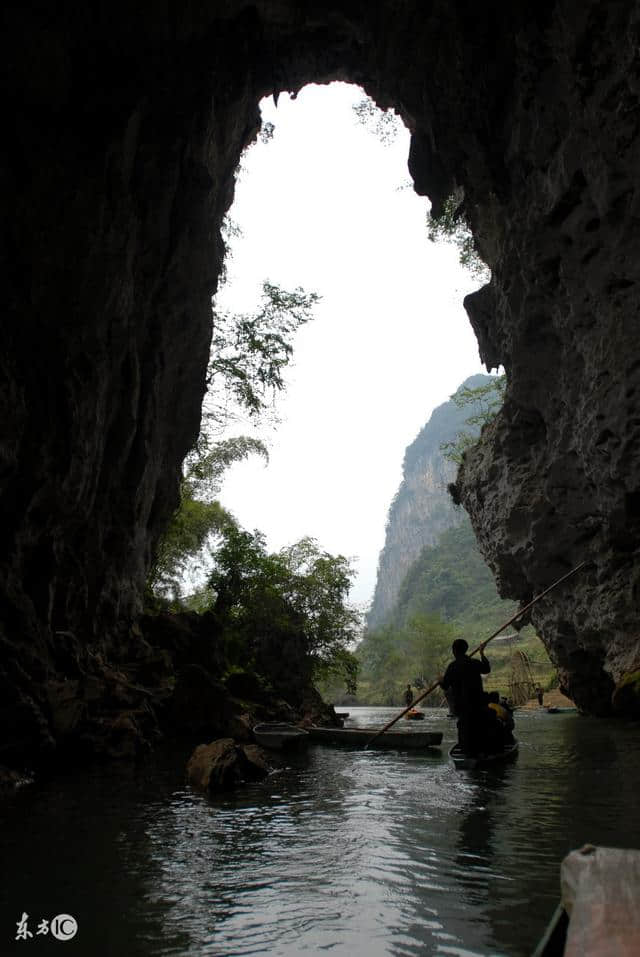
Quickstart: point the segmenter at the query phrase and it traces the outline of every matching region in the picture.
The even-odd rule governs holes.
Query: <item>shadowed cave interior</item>
[[[582,560],[589,564],[571,586],[537,604],[532,618],[572,698],[584,712],[639,716],[640,355],[637,333],[638,285],[639,18],[637,4],[498,4],[390,2],[369,3],[193,2],[185,6],[72,4],[46,12],[33,2],[8,10],[2,43],[6,97],[4,180],[6,193],[4,346],[1,353],[0,553],[0,762],[12,767],[46,765],[58,754],[127,756],[154,740],[165,721],[176,722],[198,685],[204,697],[216,694],[216,657],[202,620],[169,637],[141,618],[143,585],[155,544],[176,505],[182,459],[197,436],[211,333],[211,301],[224,254],[219,226],[233,199],[234,173],[241,151],[257,135],[261,97],[337,79],[358,83],[383,107],[394,106],[411,131],[409,167],[417,192],[430,198],[436,213],[455,189],[464,197],[464,211],[493,279],[464,301],[487,369],[504,365],[509,382],[505,406],[461,467],[454,492],[469,513],[483,553],[504,595],[524,602]],[[171,699],[155,705],[139,689],[168,670],[184,674]],[[205,727],[229,726],[224,694],[215,713],[202,717]],[[136,680],[128,680],[125,666],[134,661]]]

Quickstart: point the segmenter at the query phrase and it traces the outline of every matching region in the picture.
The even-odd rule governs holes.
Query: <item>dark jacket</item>
[[[465,655],[452,661],[447,668],[441,684],[442,688],[446,691],[451,689],[455,711],[458,715],[470,712],[484,707],[484,694],[481,675],[489,673],[491,669],[489,661],[485,658],[475,659]]]

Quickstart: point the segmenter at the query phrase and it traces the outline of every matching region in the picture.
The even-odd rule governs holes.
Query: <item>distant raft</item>
[[[372,747],[388,749],[419,751],[440,747],[442,740],[443,732],[403,731],[389,731],[378,735],[373,742],[373,737],[379,733],[379,728],[332,728],[311,726],[307,731],[312,741],[327,744],[362,748],[370,742]]]
[[[405,716],[405,720],[424,720],[425,716],[424,712],[414,708],[412,708]]]
[[[464,753],[457,744],[449,750],[449,755],[454,765],[457,770],[467,770],[480,769],[510,762],[516,758],[518,753],[518,742],[514,740],[514,743],[509,745],[497,752],[470,756]]]

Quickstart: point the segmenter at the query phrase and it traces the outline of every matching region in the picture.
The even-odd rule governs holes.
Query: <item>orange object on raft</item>
[[[418,710],[414,708],[409,711],[405,716],[405,720],[422,720],[425,716],[424,712]]]

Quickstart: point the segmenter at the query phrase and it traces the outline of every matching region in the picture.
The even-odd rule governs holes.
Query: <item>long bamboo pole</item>
[[[469,654],[470,658],[486,646],[489,642],[530,609],[537,602],[562,583],[569,579],[586,565],[588,561],[583,561],[548,587],[514,615]],[[418,703],[439,687],[440,682],[436,681],[423,692],[405,709],[371,737],[364,747],[364,751],[381,735],[389,729]]]

